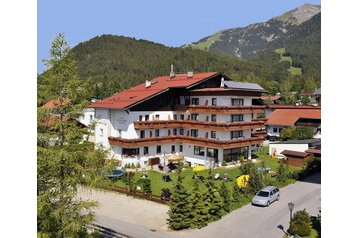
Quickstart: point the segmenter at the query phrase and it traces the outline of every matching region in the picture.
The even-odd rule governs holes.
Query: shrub
[[[223,159],[222,166],[227,166],[227,162],[224,160]]]
[[[306,163],[304,167],[301,171],[298,176],[299,179],[302,179],[308,176],[317,172],[321,171],[321,160],[313,157],[314,158],[309,159]]]
[[[130,166],[131,169],[134,169],[135,167],[134,163],[133,162]]]
[[[151,193],[151,180],[146,178],[141,178],[137,180],[137,185],[141,187],[143,192],[146,193]]]
[[[290,225],[290,227],[288,231],[291,234],[296,234],[303,237],[304,236],[309,236],[311,233],[311,229],[310,224],[303,222],[296,221],[292,221]]]
[[[290,171],[288,167],[288,165],[285,165],[281,162],[278,169],[277,174],[277,180],[280,181],[284,181],[288,178],[290,177]]]
[[[136,165],[136,168],[141,168],[140,164],[138,162]]]
[[[290,221],[289,233],[294,234],[296,234],[300,236],[309,236],[311,232],[311,228],[310,226],[311,220],[309,214],[304,210],[300,211],[297,211],[294,215],[291,222]]]
[[[304,222],[309,224],[311,221],[309,214],[304,210],[300,211],[298,211],[294,214],[293,219],[293,221],[299,221]]]

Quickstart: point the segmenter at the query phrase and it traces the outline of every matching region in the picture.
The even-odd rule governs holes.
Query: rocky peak
[[[318,13],[321,12],[321,6],[319,5],[305,4],[288,12],[280,16],[273,18],[275,19],[290,24],[299,25],[304,22],[308,20]]]

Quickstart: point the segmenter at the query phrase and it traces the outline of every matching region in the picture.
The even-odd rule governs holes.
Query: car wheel
[[[270,205],[270,201],[268,201],[266,205],[268,207]]]
[[[280,195],[277,196],[277,201],[279,201],[280,197]]]

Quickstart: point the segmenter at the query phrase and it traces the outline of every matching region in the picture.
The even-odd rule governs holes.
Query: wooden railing
[[[161,120],[157,121],[138,121],[134,122],[134,129],[143,129],[166,128],[195,128],[199,129],[222,130],[227,131],[238,130],[242,130],[260,128],[264,127],[264,122],[260,121],[250,122],[228,122],[226,123],[220,122],[198,121],[192,120]]]
[[[185,111],[189,110],[191,112],[203,113],[214,114],[231,114],[238,113],[242,114],[259,113],[264,113],[265,111],[265,106],[222,106],[202,105],[175,105],[174,108],[175,111]]]
[[[266,137],[267,135],[267,131],[265,130],[259,130],[261,131],[256,131],[251,133],[251,136],[256,137]]]
[[[174,135],[172,136],[152,137],[148,138],[128,139],[121,138],[117,137],[108,137],[110,145],[118,145],[123,147],[127,147],[131,148],[141,146],[154,145],[158,145],[176,142],[179,142],[210,147],[225,149],[240,147],[254,145],[263,143],[264,137],[241,138],[230,140],[209,139],[209,138],[200,137],[182,136]]]

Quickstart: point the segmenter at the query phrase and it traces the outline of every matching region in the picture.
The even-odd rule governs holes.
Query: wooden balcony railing
[[[251,133],[251,136],[254,137],[266,137],[267,135],[267,131],[265,130],[259,130],[261,131],[256,131]]]
[[[157,121],[138,121],[134,122],[134,129],[144,129],[167,128],[194,128],[198,129],[219,130],[227,131],[238,130],[242,130],[260,128],[264,127],[264,122],[260,121],[252,122],[228,122],[226,123],[220,122],[198,121],[192,120],[161,120]]]
[[[243,114],[260,113],[264,113],[265,111],[265,106],[222,106],[202,105],[178,105],[174,106],[174,111],[185,111],[190,110],[188,111],[198,113],[219,114],[236,114],[234,113]]]
[[[127,147],[131,148],[140,146],[157,145],[166,144],[176,142],[186,143],[191,144],[204,146],[223,149],[227,149],[246,146],[254,145],[263,143],[264,137],[242,138],[230,140],[226,140],[212,139],[200,137],[182,136],[178,136],[174,135],[172,136],[152,137],[148,138],[128,139],[121,138],[117,137],[108,137],[110,145],[118,145],[122,147]]]

